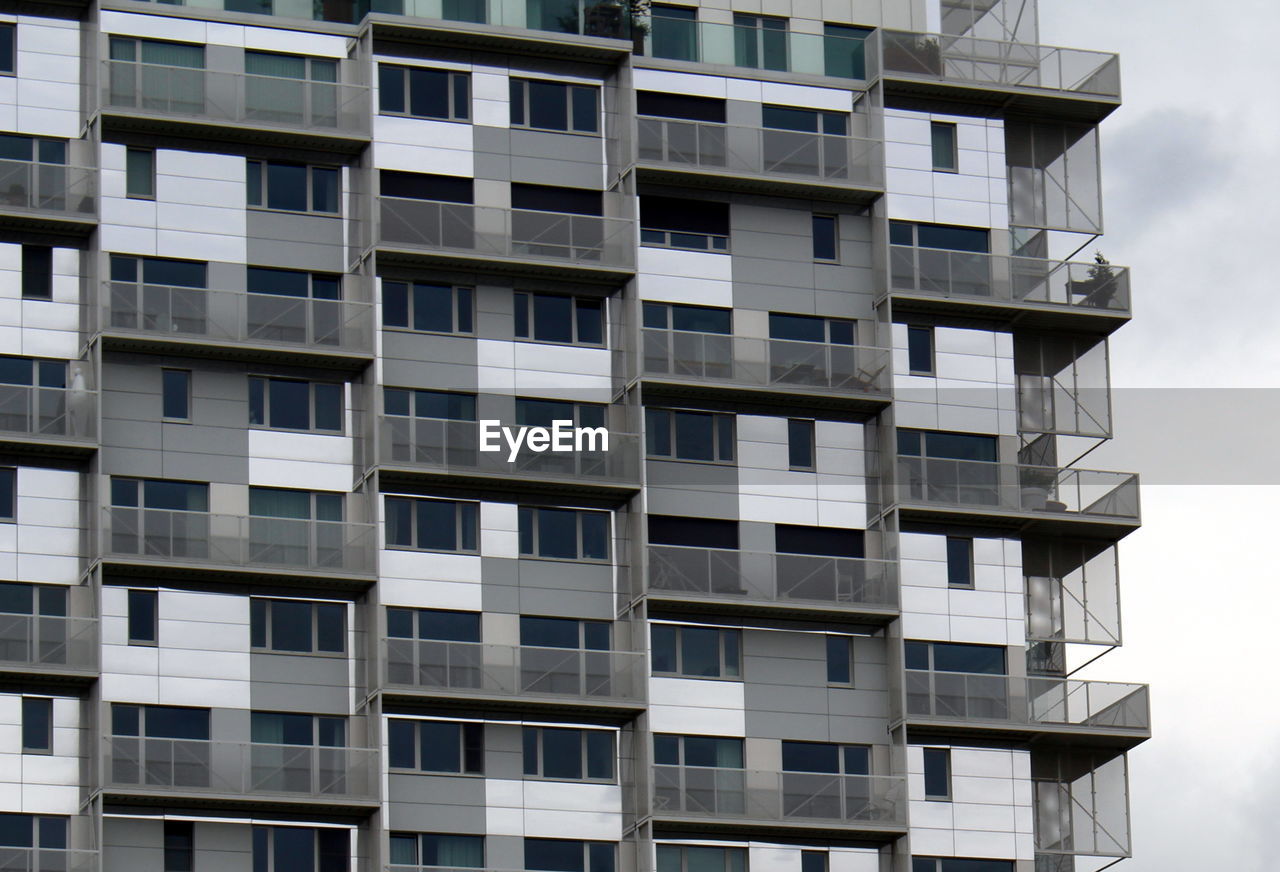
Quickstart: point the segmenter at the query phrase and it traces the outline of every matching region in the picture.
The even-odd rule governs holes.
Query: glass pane
[[[528,81],[527,85],[529,96],[529,115],[528,126],[542,129],[563,131],[568,130],[567,86],[562,84],[537,81]]]
[[[534,338],[539,341],[569,343],[573,341],[573,298],[538,294],[534,298]]]
[[[459,724],[445,722],[421,721],[418,725],[420,733],[419,741],[420,753],[420,768],[427,771],[448,772],[460,772],[461,766]]]
[[[574,559],[578,557],[577,531],[578,527],[578,513],[574,511],[554,509],[538,509],[538,556],[554,558]]]
[[[695,676],[717,677],[721,674],[720,663],[720,631],[715,629],[692,627],[682,627],[681,632],[681,674]]]
[[[312,607],[310,603],[279,600],[271,603],[271,636],[272,648],[276,650],[307,652],[312,651]]]
[[[414,283],[413,288],[414,330],[440,332],[452,332],[454,328],[452,290],[451,286]]]
[[[543,728],[541,732],[542,752],[542,773],[544,777],[553,778],[582,779],[582,732],[577,730]]]
[[[442,641],[479,642],[481,629],[479,613],[432,610],[423,610],[418,613],[419,625],[418,638]]]
[[[344,627],[345,607],[339,604],[315,604],[316,614],[317,650],[325,652],[342,653],[345,649],[345,632]]]
[[[520,616],[520,645],[538,647],[580,648],[580,622],[572,619]]]
[[[456,550],[457,540],[456,504],[452,502],[431,500],[420,500],[416,502],[417,516],[417,547],[439,550]]]
[[[414,68],[409,71],[410,114],[418,117],[446,119],[450,117],[449,102],[449,73],[444,71]]]
[[[297,211],[307,211],[307,168],[304,166],[271,162],[266,165],[267,187],[267,207],[273,209]]]

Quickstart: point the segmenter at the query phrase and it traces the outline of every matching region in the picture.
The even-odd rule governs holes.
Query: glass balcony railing
[[[628,219],[529,210],[509,209],[384,196],[380,198],[381,243],[388,246],[495,257],[627,269],[634,263],[634,224]]]
[[[0,439],[28,436],[40,440],[51,438],[69,442],[93,442],[96,437],[96,428],[98,393],[87,388],[0,384]]]
[[[1018,677],[1002,675],[944,672],[907,669],[906,674],[907,717],[965,721],[982,721],[1053,726],[1057,725],[1137,731],[1148,730],[1150,726],[1148,685],[1078,680],[1047,676]]]
[[[648,545],[648,590],[652,593],[757,603],[841,608],[855,611],[859,608],[894,609],[897,605],[896,571],[894,561],[661,545]]]
[[[0,667],[38,668],[43,670],[81,672],[91,673],[96,671],[98,660],[98,621],[93,618],[0,613]],[[0,862],[0,869],[6,868]]]
[[[676,119],[642,116],[638,118],[637,158],[639,162],[669,167],[724,171],[729,173],[792,178],[796,180],[846,184],[855,187],[882,188],[883,144],[875,140],[798,131],[748,127]]]
[[[905,778],[897,776],[849,775],[800,772],[785,772],[656,764],[653,768],[654,816],[691,816],[801,823],[837,823],[849,825],[905,825],[907,810]]]
[[[1016,465],[953,459],[898,456],[897,502],[902,503],[921,503],[948,507],[971,508],[1010,512],[1084,516],[1100,519],[1110,518],[1136,522],[1140,516],[1138,475],[1130,473]]]
[[[108,736],[104,738],[103,782],[106,788],[154,790],[178,794],[224,794],[240,796],[274,795],[294,799],[375,799],[379,770],[377,754],[373,749],[306,746],[124,736]]]
[[[876,68],[874,40],[865,38],[868,34],[801,33],[780,29],[765,29],[734,24],[676,19],[656,16],[651,19],[651,30],[646,39],[645,54],[654,58],[705,64],[863,80]]]
[[[1117,54],[1033,44],[1007,42],[963,36],[882,30],[880,34],[883,72],[887,78],[921,78],[969,85],[1025,88],[1076,95],[1118,98],[1120,94],[1119,60]]]
[[[119,60],[103,61],[101,101],[102,109],[156,116],[191,118],[223,123],[243,123],[258,128],[275,128],[332,135],[369,136],[369,90],[366,86],[296,78],[257,75]]]
[[[99,872],[101,859],[98,851],[23,847],[0,846],[0,870],[19,872]]]
[[[26,161],[0,160],[0,211],[28,213],[65,219],[94,220],[97,214],[97,172],[93,168],[60,164],[40,163]]]
[[[550,700],[598,702],[636,702],[642,699],[646,674],[643,654],[632,652],[500,645],[401,638],[384,639],[384,680],[387,686],[460,695],[491,695],[511,697],[536,697]]]
[[[168,562],[187,562],[217,566],[255,569],[306,570],[321,573],[367,575],[373,571],[377,531],[376,525],[350,522],[256,516],[221,515],[204,512],[109,506],[102,509],[101,547],[105,556]]]
[[[604,434],[583,441],[575,450],[534,452],[524,447],[511,462],[509,445],[500,439],[489,442],[499,448],[495,451],[480,451],[481,435],[479,422],[385,415],[380,420],[382,463],[455,473],[473,472],[514,478],[585,481],[607,484],[639,484],[639,436],[608,430],[606,443]]]
[[[1012,257],[970,252],[891,245],[890,250],[891,289],[896,293],[919,294],[976,302],[1040,304],[1077,310],[1127,314],[1130,310],[1129,268],[1107,264],[1063,262],[1027,257]]]
[[[642,328],[643,371],[646,376],[667,376],[682,380],[741,384],[754,387],[791,388],[828,393],[887,394],[889,352],[883,348],[775,339],[756,339],[720,334],[650,328]]]
[[[373,307],[370,303],[271,294],[113,282],[104,283],[100,328],[105,332],[122,333],[159,338],[172,338],[293,347],[313,352],[322,351],[369,353],[372,349]]]

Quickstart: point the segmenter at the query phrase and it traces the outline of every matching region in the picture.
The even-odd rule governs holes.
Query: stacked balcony
[[[0,159],[0,225],[14,229],[82,236],[92,231],[98,220],[98,194],[97,171],[94,167],[58,162]]]
[[[0,384],[0,446],[12,452],[34,455],[54,455],[81,457],[97,451],[98,395],[93,365],[86,360],[70,361],[56,379],[46,380],[42,361],[33,361],[31,384]]]
[[[98,676],[98,623],[96,618],[17,613],[0,613],[0,673],[35,675],[51,680],[90,681]]]

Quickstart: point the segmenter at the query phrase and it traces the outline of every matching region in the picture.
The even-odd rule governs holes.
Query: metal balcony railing
[[[146,115],[190,118],[328,134],[369,135],[369,89],[362,85],[171,66],[123,60],[107,60],[103,61],[101,107]]]
[[[892,610],[897,604],[896,567],[894,561],[661,545],[648,545],[648,590],[652,592],[770,604],[789,604],[857,609],[861,607]]]
[[[480,426],[478,422],[386,415],[380,418],[382,463],[453,472],[475,472],[529,479],[580,480],[602,483],[634,484],[639,482],[639,436],[609,430],[607,450],[600,450],[604,442],[583,440],[582,450],[533,452],[525,447],[511,462],[509,445],[500,439],[489,443],[499,445],[498,451],[480,451]]]
[[[801,180],[843,183],[859,187],[882,187],[882,142],[869,139],[778,129],[747,127],[658,117],[640,116],[638,120],[637,158],[639,162],[681,168],[693,168],[774,177],[785,176]]]
[[[384,639],[384,682],[389,686],[463,695],[489,695],[597,702],[636,702],[642,699],[646,674],[643,654],[634,652],[498,645],[480,643],[396,638]]]
[[[366,352],[372,349],[373,306],[369,303],[235,291],[111,282],[103,285],[101,330],[155,337],[182,338],[305,348],[310,351],[320,350]]]
[[[11,211],[50,214],[58,217],[80,219],[93,219],[97,213],[97,174],[95,168],[57,164],[9,160],[0,160],[0,211]]]
[[[98,621],[93,618],[0,613],[0,666],[14,666],[73,671],[93,672],[97,670]]]
[[[1150,726],[1148,685],[1077,680],[1046,676],[1021,677],[1001,675],[946,672],[907,669],[906,674],[907,717],[962,721],[990,721],[1016,724],[1063,725],[1103,729],[1148,730]]]
[[[906,780],[898,776],[882,776],[750,770],[716,767],[654,765],[654,816],[683,816],[734,817],[749,820],[805,823],[836,822],[844,824],[906,824]]]
[[[221,515],[204,512],[109,506],[102,509],[101,547],[103,555],[166,562],[189,562],[227,567],[304,570],[326,573],[364,575],[373,572],[377,525],[350,522],[256,516]]]
[[[375,799],[379,772],[377,753],[374,749],[305,746],[143,737],[108,736],[104,738],[103,778],[105,787],[156,789],[176,794],[203,793],[255,796],[264,794],[317,799]]]
[[[953,459],[899,456],[897,460],[898,481],[896,498],[899,503],[920,503],[943,506],[1001,511],[1075,515],[1101,519],[1110,518],[1137,521],[1139,517],[1139,476],[1130,473],[1030,466]]]
[[[775,339],[755,339],[722,334],[642,328],[643,372],[649,376],[670,376],[678,379],[717,383],[734,383],[752,387],[794,388],[825,393],[888,394],[889,351],[883,348]]]
[[[7,872],[100,872],[100,854],[96,851],[67,849],[52,849],[48,848],[0,846],[0,870]]]
[[[1130,283],[1128,267],[1096,263],[1063,262],[1037,258],[1017,257],[899,245],[890,245],[891,290],[898,293],[919,294],[986,303],[1033,303],[1080,310],[1128,314],[1130,310]]]
[[[1120,96],[1119,58],[1112,53],[1001,41],[964,36],[880,30],[883,73],[886,77],[922,78],[953,83],[1055,91],[1074,95],[1116,98]]]
[[[381,243],[390,246],[526,260],[584,264],[603,267],[630,268],[634,260],[634,223],[627,219],[542,211],[511,209],[384,196],[380,199]]]
[[[72,388],[0,384],[0,434],[18,434],[41,438],[54,437],[90,441],[95,440],[98,393],[84,388]]]

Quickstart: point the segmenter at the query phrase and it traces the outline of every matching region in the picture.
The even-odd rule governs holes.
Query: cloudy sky
[[[1155,738],[1130,755],[1134,858],[1119,865],[1126,872],[1272,872],[1279,868],[1272,833],[1280,822],[1280,671],[1268,658],[1280,636],[1280,572],[1269,550],[1280,537],[1280,280],[1271,264],[1280,262],[1280,49],[1280,4],[1270,0],[1222,0],[1211,4],[1172,0],[1040,0],[1042,42],[1121,52],[1125,105],[1102,125],[1106,235],[1097,245],[1113,262],[1133,267],[1135,320],[1114,337],[1111,351],[1117,438],[1082,465],[1142,472],[1144,528],[1120,545],[1125,645],[1088,670],[1088,677],[1152,683]]]

